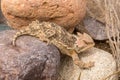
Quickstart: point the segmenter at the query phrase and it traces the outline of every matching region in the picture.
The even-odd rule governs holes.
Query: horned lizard
[[[94,62],[91,62],[85,63],[79,59],[78,54],[83,51],[85,51],[85,50],[90,48],[94,46],[94,42],[92,38],[87,34],[86,33],[82,34],[81,33],[77,33],[77,35],[73,34],[71,34],[65,30],[65,29],[60,26],[57,25],[57,24],[50,22],[40,22],[36,20],[37,21],[33,21],[30,25],[29,23],[29,26],[27,26],[19,31],[20,32],[17,32],[13,39],[12,45],[13,44],[15,47],[16,43],[15,43],[17,38],[23,35],[28,35],[33,36],[39,38],[39,40],[46,42],[49,44],[54,44],[61,52],[62,53],[67,55],[71,57],[72,57],[74,63],[80,67],[81,68],[89,68],[93,66],[94,64]]]

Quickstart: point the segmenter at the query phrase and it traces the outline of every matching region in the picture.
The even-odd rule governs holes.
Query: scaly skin
[[[13,39],[12,45],[13,44],[15,47],[16,45],[16,43],[15,43],[18,37],[22,36],[27,34],[28,35],[35,37],[36,37],[40,40],[44,42],[47,42],[49,44],[54,44],[61,52],[62,53],[67,55],[71,57],[72,57],[73,60],[75,64],[79,66],[81,68],[89,68],[93,66],[94,64],[94,62],[85,63],[79,59],[78,54],[79,53],[84,51],[94,46],[94,42],[91,37],[87,34],[85,33],[83,34],[79,33],[76,35],[68,33],[65,29],[61,27],[54,23],[48,22],[41,22],[41,23],[38,21],[34,21],[30,24],[28,25],[30,26],[27,26],[19,31],[20,32],[17,32]]]

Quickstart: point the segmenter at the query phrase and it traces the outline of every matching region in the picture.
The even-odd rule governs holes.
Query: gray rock
[[[96,40],[105,40],[108,39],[107,32],[106,32],[106,27],[105,24],[91,17],[88,16],[83,20],[83,24],[80,24],[80,25],[76,26],[76,29],[78,32],[83,32],[84,33],[84,32],[90,35],[92,38]],[[110,36],[113,36],[110,34]],[[84,25],[83,24],[84,24]],[[111,32],[111,31],[110,31]]]
[[[84,22],[85,28],[94,39],[99,40],[103,40],[108,39],[105,29],[106,28],[104,23],[102,23],[90,17],[89,17],[85,19]]]
[[[13,39],[13,34],[15,34],[15,31],[11,30],[7,31],[4,31],[0,32],[0,80],[56,80],[57,76],[57,70],[59,65],[60,59],[59,51],[58,50],[55,46],[51,45],[48,45],[44,43],[33,37],[29,36],[25,36],[19,37],[16,43],[17,43],[17,45],[16,47],[11,45],[12,37]]]
[[[60,76],[58,80],[101,80],[107,76],[111,74],[115,71],[116,71],[116,63],[114,59],[111,54],[102,50],[95,48],[91,48],[93,49],[90,49],[80,54],[79,57],[81,57],[81,59],[85,62],[93,61],[95,62],[95,66],[89,69],[80,69],[78,66],[74,65],[73,64],[72,59],[68,57],[62,59],[60,69],[60,73],[59,71]],[[116,75],[113,76],[109,79],[107,80],[118,80],[118,76]]]

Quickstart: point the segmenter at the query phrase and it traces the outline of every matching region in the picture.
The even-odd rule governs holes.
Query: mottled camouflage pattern
[[[20,36],[27,35],[31,35],[31,36],[39,38],[39,40],[44,41],[42,42],[47,42],[47,44],[53,44],[57,47],[58,47],[61,52],[62,53],[63,53],[72,57],[75,64],[79,65],[82,68],[88,68],[92,66],[93,66],[93,62],[85,63],[79,60],[78,53],[79,53],[94,46],[94,42],[90,36],[85,33],[84,34],[78,33],[77,35],[71,34],[65,30],[65,29],[54,23],[50,22],[40,22],[36,20],[37,21],[33,21],[30,25],[29,23],[29,26],[27,26],[19,31],[20,32],[17,32],[13,39],[13,42],[12,42],[15,47],[16,44],[15,43],[18,37]]]

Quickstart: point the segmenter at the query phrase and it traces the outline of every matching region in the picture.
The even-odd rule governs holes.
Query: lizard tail
[[[12,45],[15,46],[16,46],[16,42],[17,38],[21,35],[21,32],[17,32],[14,36],[12,41]]]
[[[15,46],[16,46],[16,42],[17,38],[23,35],[25,35],[29,33],[25,30],[21,30],[15,34],[12,41],[12,45]]]

